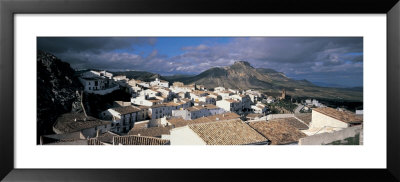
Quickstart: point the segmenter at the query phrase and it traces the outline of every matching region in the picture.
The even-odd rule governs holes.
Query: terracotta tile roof
[[[109,131],[107,132],[102,134],[95,138],[101,142],[108,143],[112,144],[113,140],[114,135],[115,136],[119,136],[119,135]]]
[[[325,115],[349,124],[356,123],[361,123],[363,122],[363,118],[355,115],[355,114],[348,111],[340,111],[332,108],[326,107],[322,108],[314,108],[313,111],[315,111]]]
[[[192,93],[198,95],[205,94],[208,92],[198,90],[194,90],[193,92],[192,90]]]
[[[209,118],[211,120],[216,121],[218,117],[218,120],[222,121],[223,120],[228,120],[240,118],[241,117],[237,114],[232,112],[226,112],[228,113],[214,115],[206,117]]]
[[[150,107],[151,108],[157,108],[162,107],[166,107],[166,105],[164,104],[157,104]]]
[[[140,136],[132,135],[129,135],[125,136],[118,136],[113,138],[114,145],[120,145],[118,144],[127,145],[165,145],[169,143],[169,140],[162,139],[153,137]]]
[[[169,102],[165,102],[167,103],[163,103],[167,106],[178,106],[184,104],[182,103]]]
[[[202,117],[192,120],[185,120],[181,117],[172,118],[168,119],[168,122],[176,128],[192,124],[205,123],[219,121],[230,120],[239,118],[240,116],[235,113],[224,113],[226,114],[221,114],[204,117]],[[217,119],[218,117],[218,121]]]
[[[122,107],[118,107],[114,108],[111,109],[119,113],[125,115],[123,114],[128,114],[140,111],[141,110],[137,108],[132,106],[126,106]]]
[[[180,127],[185,126],[189,124],[191,120],[185,120],[181,117],[175,117],[177,118],[172,118],[168,119],[168,122],[172,124],[175,128],[178,127]]]
[[[43,135],[42,137],[43,141],[43,144],[55,142],[62,141],[70,141],[74,140],[85,139],[85,137],[80,130],[76,132],[69,133],[59,134]]]
[[[310,128],[305,124],[293,117],[289,117],[287,118],[281,118],[269,120],[272,121],[283,122],[288,124],[296,128],[297,129],[302,130],[306,130]]]
[[[157,137],[161,137],[161,135],[169,135],[172,128],[171,126],[168,126],[164,127],[159,127],[141,128],[135,128],[135,127],[131,129],[128,133],[128,135],[133,135],[148,136]]]
[[[147,128],[147,127],[149,123],[149,121],[142,121],[138,122],[135,122],[134,124],[134,128],[139,129],[143,128]]]
[[[54,123],[54,128],[64,133],[69,133],[83,130],[84,129],[92,128],[98,126],[106,125],[112,123],[109,121],[105,121],[97,119],[93,117],[89,116],[86,117],[83,113],[68,113],[62,115],[58,118],[57,119],[55,125]]]
[[[120,107],[133,105],[131,103],[131,102],[117,101],[115,101],[113,102],[114,106]]]
[[[137,105],[139,106],[134,106],[136,107],[143,110],[146,110],[150,108],[149,106]]]
[[[200,106],[201,107],[197,106],[193,106],[185,109],[190,112],[195,111],[201,110],[202,109],[206,109],[204,108]]]
[[[88,145],[104,145],[101,141],[96,138],[90,138],[88,141]],[[111,142],[112,144],[112,141]]]
[[[233,103],[238,103],[238,101],[237,100],[229,99],[224,99],[228,102]]]
[[[151,99],[147,100],[147,101],[155,103],[157,102],[161,102],[161,100],[157,99]]]
[[[258,143],[267,142],[267,139],[261,135],[256,131],[246,124],[240,120],[234,120],[230,121],[222,121],[207,123],[189,125],[189,128],[193,130],[207,145],[239,145],[254,144]]]
[[[82,139],[78,140],[64,141],[53,142],[55,143],[49,143],[45,145],[88,145],[88,140],[86,139]]]
[[[259,118],[265,116],[263,114],[251,113],[247,115],[246,118],[250,118],[254,119],[255,118]]]
[[[217,109],[220,108],[215,105],[211,104],[206,104],[208,105],[204,105],[204,108],[211,109]]]
[[[298,119],[299,119],[305,123],[308,124],[311,122],[312,118],[312,114],[310,113],[298,113],[294,115],[296,116],[295,117]]]
[[[259,121],[255,122],[250,122],[249,125],[265,137],[269,139],[270,140],[272,145],[276,145],[287,144],[297,142],[301,138],[306,137],[306,135],[294,127],[284,122],[274,121]]]

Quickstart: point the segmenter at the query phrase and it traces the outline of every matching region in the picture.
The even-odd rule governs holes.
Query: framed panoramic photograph
[[[258,179],[267,176],[275,181],[293,181],[348,180],[400,181],[398,92],[400,49],[399,28],[400,6],[397,1],[380,2],[332,1],[324,3],[309,1],[299,2],[275,1],[237,3],[204,1],[182,2],[178,1],[164,2],[118,1],[101,0],[97,1],[57,1],[1,2],[1,104],[1,179],[8,181],[146,181],[164,180],[166,176],[179,181],[185,181],[191,177],[197,180],[224,180],[228,175],[234,178]]]

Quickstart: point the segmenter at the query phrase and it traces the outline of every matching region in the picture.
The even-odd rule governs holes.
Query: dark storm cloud
[[[205,43],[192,46],[185,46],[181,47],[181,52],[169,57],[159,54],[158,50],[152,48],[145,54],[136,49],[145,46],[152,46],[156,44],[157,38],[126,38],[122,37],[114,38],[106,38],[52,37],[50,38],[38,38],[38,48],[54,54],[63,60],[71,63],[71,67],[78,68],[118,69],[123,70],[129,69],[138,70],[142,70],[164,74],[197,74],[210,68],[218,66],[227,66],[232,64],[238,60],[248,61],[254,67],[271,68],[298,79],[304,78],[312,80],[334,80],[331,75],[349,76],[348,80],[342,81],[353,84],[362,81],[363,59],[363,37],[266,37],[232,38],[227,42],[214,42],[210,44]]]
[[[139,38],[117,37],[109,37],[111,38],[103,37],[95,37],[97,38],[91,37],[37,37],[37,43],[38,49],[46,50],[53,53],[78,52],[92,52],[97,53],[105,51],[109,51],[121,49],[132,49],[132,45],[139,45],[154,44],[156,40],[155,38]]]
[[[340,66],[344,64],[362,62],[362,53],[363,49],[362,44],[362,38],[286,38],[282,37],[272,38],[252,37],[254,38],[235,38],[231,43],[211,46],[202,45],[182,48],[186,52],[170,59],[177,64],[177,69],[185,69],[189,71],[191,67],[184,66],[189,62],[193,64],[199,64],[190,71],[199,72],[214,66],[224,66],[232,64],[236,60],[244,60],[250,62],[253,66],[258,67],[273,68],[285,72],[292,70],[295,67],[297,72],[301,72],[303,68],[312,71],[310,68],[312,67],[317,70],[325,67]]]

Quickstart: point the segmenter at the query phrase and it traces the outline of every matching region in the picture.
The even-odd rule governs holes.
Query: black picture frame
[[[375,0],[305,0],[301,1],[287,0],[268,0],[264,1],[250,0],[243,1],[235,0],[221,0],[217,1],[207,0],[170,0],[166,1],[158,0],[72,0],[0,0],[0,108],[0,179],[7,181],[159,181],[163,180],[184,181],[208,181],[243,180],[247,181],[252,180],[289,181],[297,180],[304,181],[351,181],[400,181],[400,152],[399,148],[400,140],[399,108],[400,100],[399,94],[400,62],[400,38],[399,34],[400,28],[400,3],[396,0],[379,1]],[[387,115],[387,169],[229,169],[97,169],[14,169],[14,56],[14,14],[20,13],[85,13],[179,13],[304,13],[315,13],[317,17],[319,13],[379,13],[387,15],[387,99]],[[384,122],[384,118],[378,122]]]

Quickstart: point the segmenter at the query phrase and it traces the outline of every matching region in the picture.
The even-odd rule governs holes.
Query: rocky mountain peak
[[[240,66],[241,67],[249,67],[253,68],[250,64],[249,62],[245,61],[237,61],[230,67],[236,67]]]

